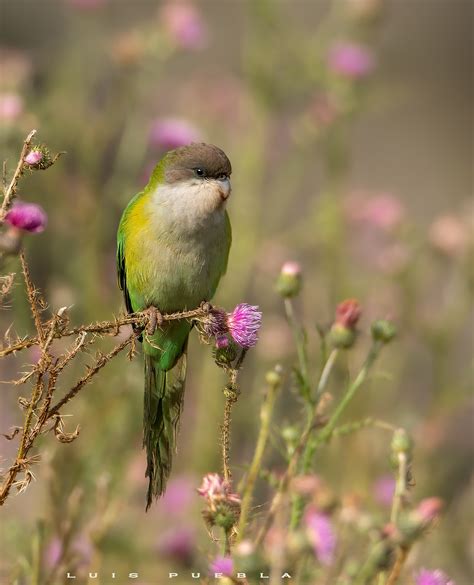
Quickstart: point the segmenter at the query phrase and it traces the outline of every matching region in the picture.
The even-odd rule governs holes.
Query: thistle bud
[[[217,365],[221,367],[224,366],[230,366],[233,361],[237,358],[237,347],[235,343],[229,341],[226,336],[227,344],[223,343],[223,339],[219,337],[220,341],[216,340],[216,346],[213,350],[214,359]]]
[[[357,300],[353,299],[348,299],[339,304],[336,309],[336,314],[335,321],[329,332],[329,340],[335,348],[348,349],[354,344],[357,336],[356,326],[361,316],[361,307]]]
[[[44,170],[50,167],[53,162],[51,154],[48,148],[43,144],[41,145],[36,145],[32,147],[25,157],[24,161],[28,167],[28,168],[38,170]]]
[[[409,457],[411,457],[412,452],[413,448],[413,442],[411,438],[405,430],[405,429],[400,428],[396,429],[393,435],[391,444],[392,454],[397,455],[403,453]]]
[[[281,384],[282,378],[282,370],[281,366],[277,365],[274,369],[267,372],[265,376],[265,380],[267,384],[273,387],[275,387]]]
[[[373,322],[371,328],[372,336],[375,341],[380,341],[384,343],[389,343],[395,336],[397,332],[395,326],[392,322],[385,320],[378,320]]]
[[[329,335],[329,340],[332,346],[336,348],[347,349],[351,347],[354,343],[357,336],[357,332],[353,329],[349,329],[339,324],[335,323],[331,328]]]
[[[276,286],[277,291],[283,298],[290,298],[298,295],[301,289],[302,279],[302,273],[300,263],[293,261],[286,261],[282,267]]]
[[[286,443],[287,449],[289,455],[293,454],[296,447],[299,439],[301,435],[301,433],[297,427],[288,425],[282,429],[282,437]]]
[[[403,515],[400,519],[398,526],[401,536],[402,544],[409,545],[419,538],[429,529],[439,516],[443,507],[443,502],[440,498],[432,497],[421,501],[417,508]]]

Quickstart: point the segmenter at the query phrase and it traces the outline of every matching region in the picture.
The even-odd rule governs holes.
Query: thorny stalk
[[[24,141],[18,164],[11,180],[4,193],[2,204],[0,208],[0,223],[3,222],[10,206],[16,194],[18,183],[24,171],[24,161],[29,149],[34,136],[35,136],[37,131],[34,128],[28,135]]]
[[[225,400],[223,424],[221,426],[222,463],[224,480],[231,482],[232,476],[230,465],[231,424],[231,415],[233,405],[237,402],[240,391],[237,381],[239,371],[241,367],[246,354],[246,350],[242,350],[235,364],[232,368],[226,368],[229,378],[229,383],[225,386],[224,391]]]
[[[130,346],[130,358],[134,353],[134,345],[137,333],[133,332],[106,354],[99,353],[93,365],[88,367],[86,372],[58,402],[51,407],[52,398],[57,388],[58,378],[64,369],[85,347],[93,344],[105,335],[117,335],[123,325],[135,325],[140,329],[147,325],[148,315],[144,313],[138,313],[117,319],[70,328],[66,309],[61,309],[48,320],[43,320],[40,316],[46,305],[33,283],[25,256],[22,251],[20,258],[26,293],[36,330],[36,336],[20,340],[2,350],[0,358],[38,344],[41,354],[40,358],[32,370],[14,383],[23,383],[34,377],[34,382],[29,400],[23,401],[25,408],[23,426],[5,437],[11,440],[20,432],[20,441],[15,460],[3,476],[0,488],[0,505],[4,504],[10,493],[12,487],[16,485],[20,491],[24,490],[34,477],[29,467],[39,459],[28,455],[38,436],[46,432],[53,432],[59,442],[70,442],[79,436],[79,426],[72,434],[65,431],[60,410],[86,386],[102,368],[126,348]],[[53,339],[76,335],[75,345],[55,360],[49,352]],[[195,310],[163,315],[163,321],[181,319],[203,318],[206,313],[205,309],[199,308]],[[17,481],[18,473],[24,473],[24,479]],[[92,339],[86,339],[88,334],[92,334]]]

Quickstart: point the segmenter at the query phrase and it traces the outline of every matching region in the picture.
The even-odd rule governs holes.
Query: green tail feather
[[[146,508],[148,510],[154,498],[161,496],[165,491],[167,481],[171,471],[173,453],[176,449],[176,441],[185,388],[186,364],[186,353],[185,350],[172,369],[164,370],[159,368],[159,360],[145,353],[144,431],[143,445],[146,449],[147,461],[146,475],[149,479]]]

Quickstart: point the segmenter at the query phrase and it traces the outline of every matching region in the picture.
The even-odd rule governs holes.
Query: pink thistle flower
[[[441,571],[437,570],[430,571],[425,569],[421,569],[419,573],[415,577],[416,585],[455,585],[455,582],[452,580]]]
[[[375,59],[371,51],[364,46],[348,42],[342,42],[333,46],[330,51],[327,58],[327,65],[332,72],[349,79],[355,80],[364,78],[371,74],[375,67]]]
[[[384,475],[379,478],[375,481],[373,489],[375,498],[377,502],[385,506],[390,506],[392,502],[395,491],[395,479],[390,475]]]
[[[202,496],[208,500],[211,504],[217,501],[223,501],[223,500],[235,503],[240,503],[240,498],[238,495],[231,492],[231,486],[229,482],[216,473],[209,473],[203,478],[201,486],[197,491]]]
[[[4,93],[0,95],[0,120],[7,122],[11,122],[15,120],[20,116],[23,111],[23,102],[22,98],[18,95],[13,93]]]
[[[11,226],[33,233],[39,233],[44,231],[47,221],[47,216],[44,210],[38,205],[31,203],[24,203],[16,202],[7,214],[5,219]]]
[[[203,322],[203,330],[207,337],[218,337],[224,335],[228,332],[227,319],[227,315],[225,311],[221,309],[213,308],[210,312],[205,318]]]
[[[336,310],[336,314],[335,323],[339,325],[348,329],[354,329],[356,325],[360,318],[362,311],[359,302],[355,299],[348,299],[338,304]]]
[[[413,514],[417,516],[421,522],[425,524],[429,524],[437,519],[443,507],[443,502],[440,498],[436,497],[430,497],[422,500],[414,511]]]
[[[232,313],[228,314],[228,328],[233,340],[242,347],[247,349],[255,345],[258,340],[258,332],[261,325],[262,313],[258,310],[258,306],[252,306],[245,303],[241,303],[235,307]]]
[[[199,141],[200,137],[200,133],[197,128],[192,125],[185,120],[176,118],[156,119],[152,124],[150,132],[149,141],[152,146],[166,150],[170,150],[187,145],[193,142]]]
[[[231,576],[233,573],[234,564],[232,558],[219,556],[214,559],[210,566],[210,570],[212,574],[221,574],[225,576]]]
[[[43,158],[43,154],[41,151],[37,150],[31,150],[25,157],[25,162],[30,165],[35,165],[39,163],[42,159]]]
[[[326,515],[311,508],[306,515],[305,520],[308,537],[313,546],[314,552],[320,563],[327,566],[331,564],[333,559],[336,546],[336,536],[330,518]]]
[[[206,27],[196,7],[186,2],[168,2],[162,9],[161,15],[166,32],[176,45],[184,49],[197,50],[203,48],[206,44],[208,35]]]
[[[216,338],[215,344],[217,349],[224,349],[229,346],[229,342],[230,344],[229,338],[225,335],[217,335]]]
[[[283,265],[281,271],[281,273],[286,275],[297,276],[301,275],[302,271],[302,269],[300,263],[295,261],[286,261]]]

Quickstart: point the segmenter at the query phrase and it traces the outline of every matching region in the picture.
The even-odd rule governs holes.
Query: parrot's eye
[[[196,176],[201,177],[205,177],[206,174],[204,169],[199,167],[197,168],[195,168],[194,171],[196,175]]]

